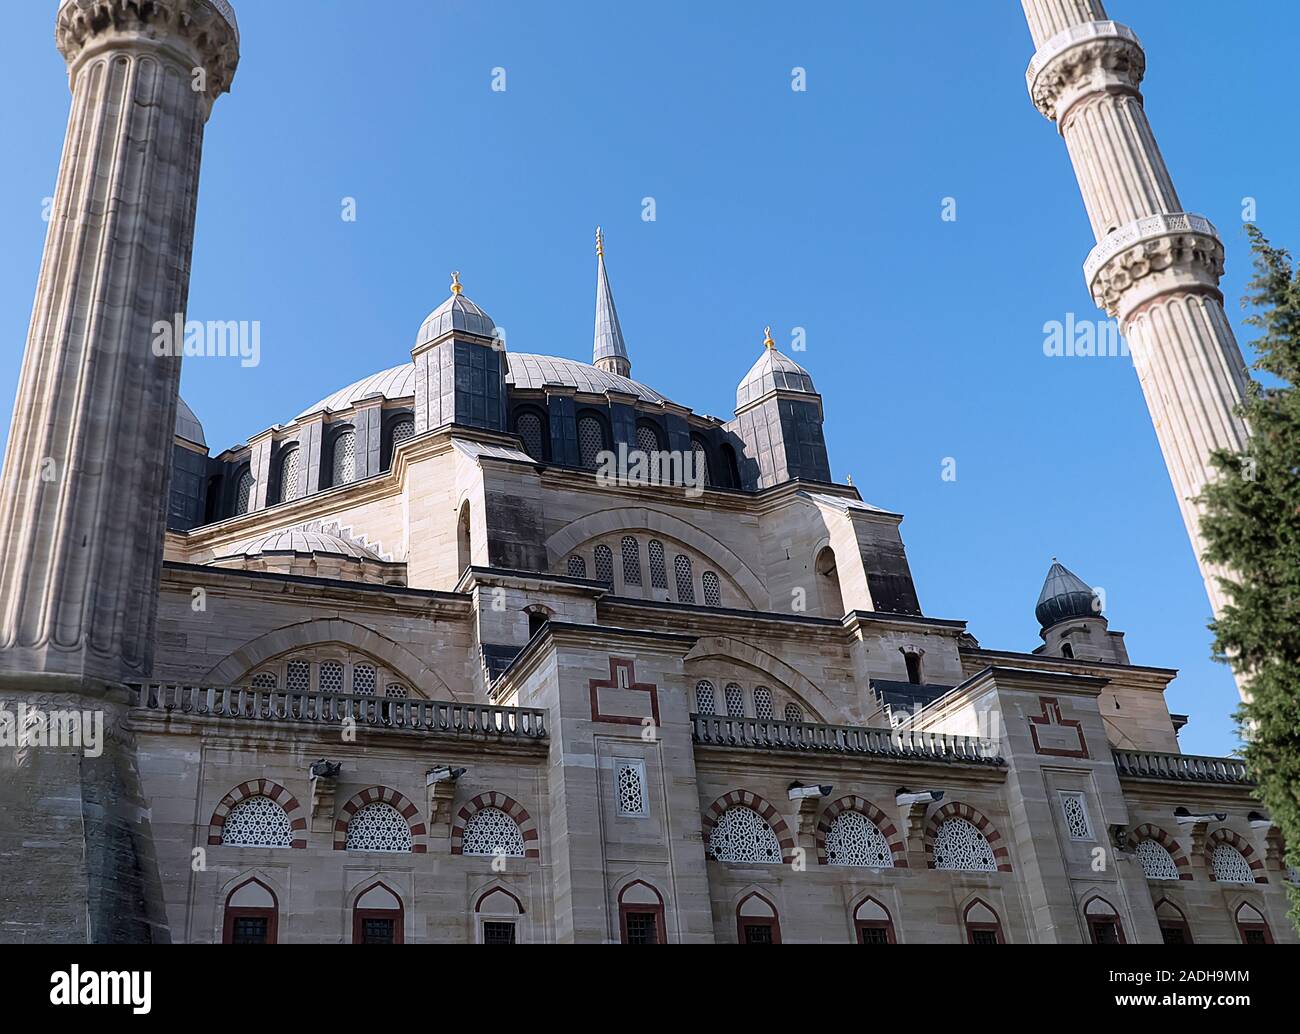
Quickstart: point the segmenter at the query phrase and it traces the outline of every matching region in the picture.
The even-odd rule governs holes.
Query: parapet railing
[[[1112,750],[1118,776],[1130,778],[1253,785],[1253,781],[1245,763],[1240,759],[1232,758],[1123,750]]]
[[[255,721],[339,725],[350,719],[358,726],[480,738],[493,737],[535,742],[547,738],[546,710],[410,698],[228,686],[199,686],[169,683],[132,684],[136,707],[165,713]]]
[[[698,743],[718,746],[867,755],[995,765],[1003,765],[1004,759],[998,754],[996,742],[969,736],[924,731],[859,727],[711,715],[692,714],[693,740]]]

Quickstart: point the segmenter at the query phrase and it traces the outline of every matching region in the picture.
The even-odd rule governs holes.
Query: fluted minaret
[[[1146,117],[1139,88],[1145,69],[1145,54],[1133,31],[1108,19],[1100,0],[1021,0],[1037,50],[1026,73],[1030,93],[1041,114],[1056,122],[1070,155],[1097,242],[1083,268],[1095,302],[1121,322],[1215,615],[1222,612],[1223,596],[1216,581],[1217,570],[1203,561],[1198,509],[1192,502],[1212,474],[1209,455],[1219,447],[1240,451],[1246,444],[1247,428],[1233,410],[1244,394],[1249,376],[1223,309],[1219,281],[1223,271],[1223,247],[1214,227],[1206,218],[1184,212]]]
[[[602,370],[626,377],[630,376],[631,366],[618,318],[605,264],[602,229],[596,228],[596,246],[598,270],[596,300],[593,364]]]

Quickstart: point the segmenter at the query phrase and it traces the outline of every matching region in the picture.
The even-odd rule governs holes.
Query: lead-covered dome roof
[[[1093,588],[1053,558],[1036,606],[1035,614],[1041,626],[1047,628],[1061,621],[1085,617],[1096,617],[1101,615],[1101,600]]]
[[[816,394],[812,379],[805,369],[772,346],[768,346],[737,387],[736,406],[737,410],[777,389]]]

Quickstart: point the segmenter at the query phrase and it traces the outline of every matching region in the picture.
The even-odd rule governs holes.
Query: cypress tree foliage
[[[1246,301],[1255,309],[1245,322],[1261,332],[1252,343],[1257,355],[1253,368],[1270,376],[1267,384],[1254,381],[1240,409],[1252,433],[1244,454],[1221,450],[1212,457],[1217,474],[1200,497],[1207,560],[1232,572],[1220,581],[1229,599],[1220,618],[1211,624],[1216,659],[1229,664],[1243,677],[1249,698],[1237,714],[1246,744],[1244,757],[1259,787],[1259,796],[1285,838],[1288,862],[1300,869],[1300,274],[1287,251],[1273,247],[1256,226],[1247,225],[1256,264]],[[1291,919],[1300,927],[1300,890],[1290,887]]]

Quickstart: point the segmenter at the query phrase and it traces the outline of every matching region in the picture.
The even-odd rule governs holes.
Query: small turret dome
[[[771,338],[769,327],[763,353],[737,387],[737,409],[757,400],[775,390],[784,390],[815,394],[812,378],[804,368],[777,350]]]
[[[417,337],[415,348],[419,347],[454,331],[462,332],[490,338],[494,335],[495,325],[490,316],[465,295],[459,282],[459,273],[453,273],[452,295],[425,318]]]
[[[1041,627],[1045,629],[1062,621],[1077,618],[1101,616],[1101,601],[1095,590],[1054,558],[1039,596],[1035,612]]]
[[[194,444],[206,448],[207,445],[202,425],[192,410],[183,399],[178,397],[178,404],[174,432],[177,437]]]

